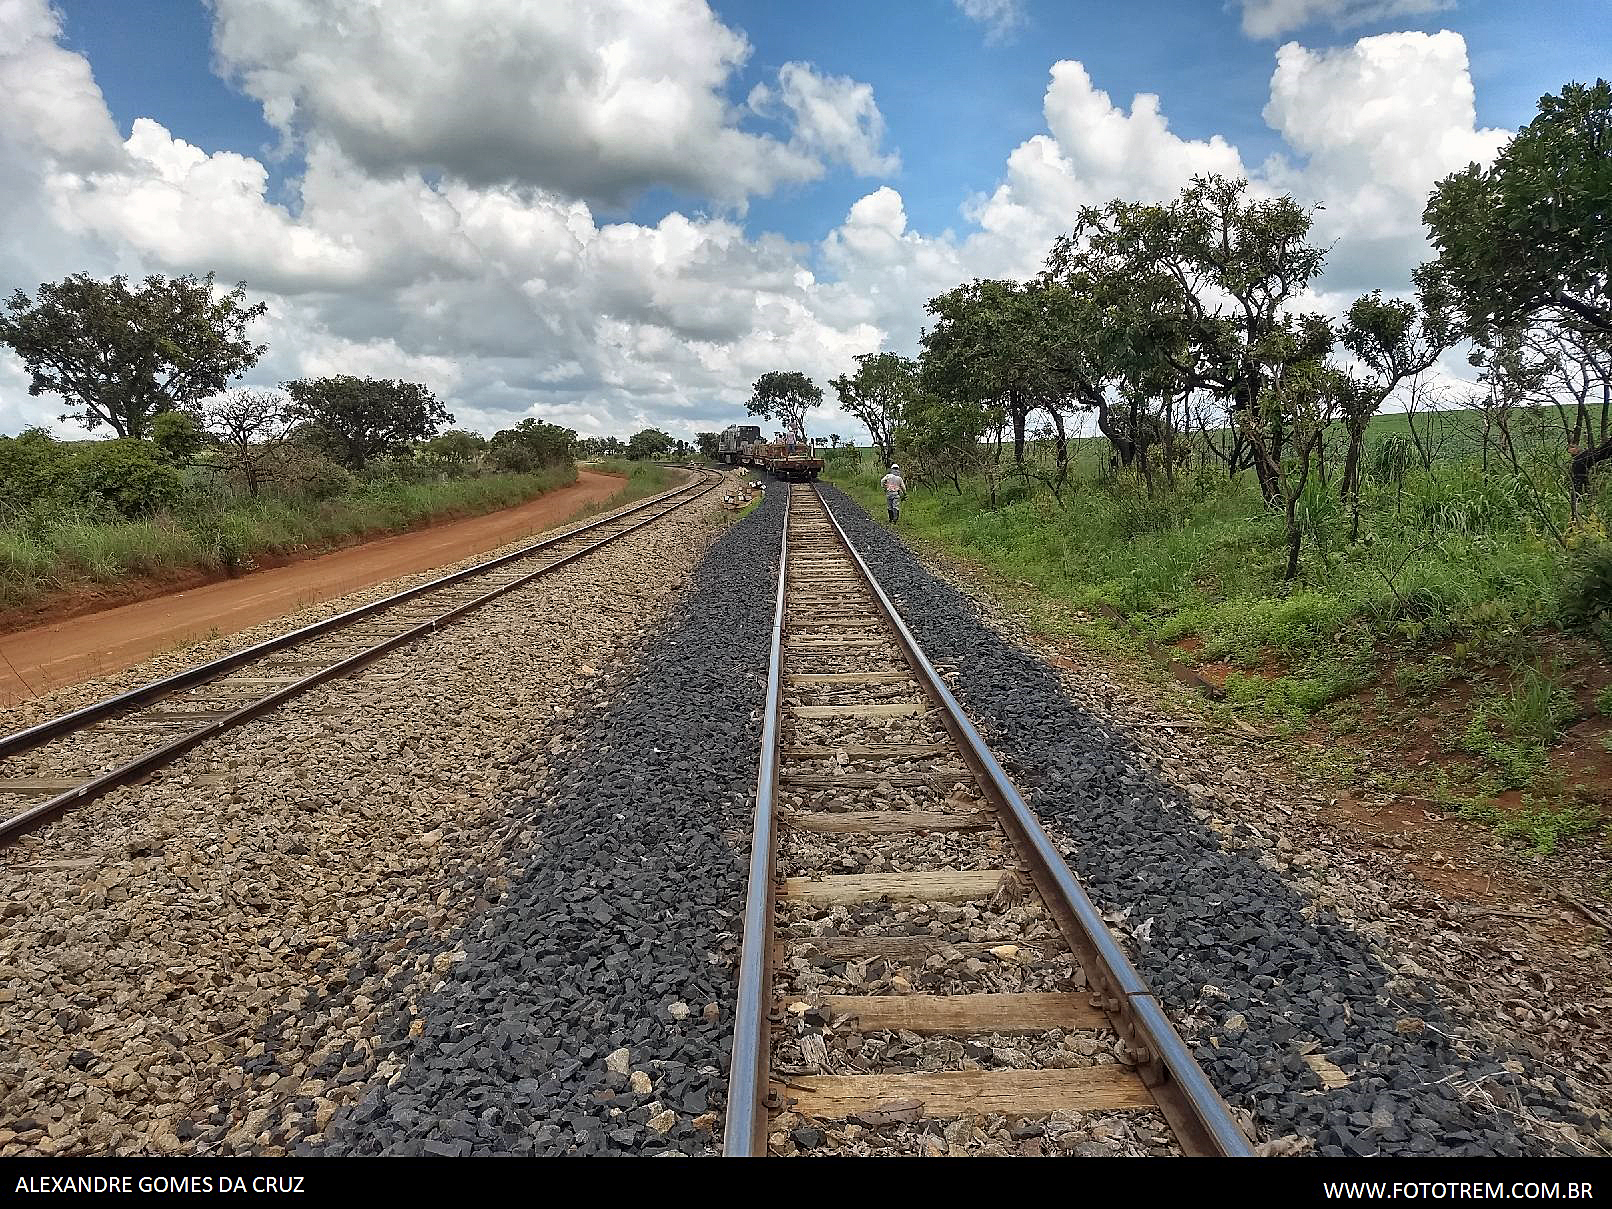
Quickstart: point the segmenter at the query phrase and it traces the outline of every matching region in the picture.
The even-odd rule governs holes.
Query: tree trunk
[[[1099,430],[1110,442],[1118,456],[1122,466],[1129,467],[1134,455],[1134,443],[1113,425],[1109,407],[1106,400],[1098,403],[1096,410],[1097,424]]]
[[[1067,439],[1063,417],[1060,411],[1053,409],[1050,413],[1054,427],[1055,441],[1056,461],[1061,471],[1066,470],[1068,458]]]
[[[1570,465],[1570,482],[1575,492],[1582,492],[1588,488],[1590,473],[1594,466],[1612,457],[1612,438],[1596,446],[1583,450],[1572,457]]]
[[[1302,538],[1302,531],[1296,521],[1296,509],[1297,495],[1287,501],[1286,517],[1287,521],[1287,539],[1288,555],[1284,580],[1289,582],[1297,577]]]
[[[1027,415],[1027,411],[1019,407],[1016,402],[1011,402],[1010,406],[1012,414],[1014,445],[1014,457],[1015,463],[1022,466],[1024,461]]]
[[[1340,481],[1340,499],[1358,498],[1359,488],[1360,463],[1366,429],[1365,425],[1349,420],[1346,424],[1348,436],[1348,447]]]

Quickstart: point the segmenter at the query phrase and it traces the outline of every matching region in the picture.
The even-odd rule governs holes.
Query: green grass
[[[231,572],[248,569],[256,559],[331,548],[366,537],[405,530],[431,522],[482,514],[510,507],[575,481],[575,468],[569,465],[527,475],[498,475],[420,483],[380,480],[323,501],[272,496],[199,499],[183,510],[136,521],[112,521],[75,513],[34,514],[0,528],[0,607],[17,607],[81,583],[107,584],[135,577],[165,577],[188,571]]]
[[[1350,541],[1348,511],[1336,499],[1336,479],[1312,498],[1298,579],[1284,583],[1284,518],[1264,503],[1249,476],[1234,481],[1222,471],[1182,471],[1173,490],[1158,476],[1152,496],[1133,475],[1076,473],[1058,502],[1043,485],[999,484],[995,508],[984,482],[912,484],[899,527],[908,537],[977,566],[1042,602],[1032,614],[1082,617],[1074,632],[1107,652],[1169,651],[1189,661],[1223,663],[1225,703],[1283,733],[1322,718],[1335,738],[1363,729],[1368,711],[1378,726],[1430,706],[1451,681],[1497,667],[1502,687],[1442,729],[1449,750],[1478,756],[1477,767],[1458,768],[1448,797],[1487,797],[1508,788],[1528,790],[1536,799],[1505,831],[1545,847],[1593,825],[1594,813],[1549,803],[1549,749],[1577,711],[1561,670],[1537,660],[1537,635],[1562,624],[1572,560],[1550,530],[1573,534],[1561,466],[1529,479],[1471,455],[1472,416],[1436,416],[1447,430],[1432,468],[1383,460],[1363,489],[1359,539]],[[828,477],[882,520],[881,465],[842,457],[830,460]],[[1612,515],[1612,491],[1603,477],[1577,531],[1597,533],[1594,517]],[[1371,774],[1426,783],[1444,770],[1383,769]],[[1380,417],[1372,439],[1405,432],[1405,417]],[[1375,706],[1354,696],[1377,683]],[[1597,701],[1602,712],[1612,714],[1611,687]]]
[[[1568,800],[1539,799],[1525,794],[1520,809],[1502,809],[1491,803],[1470,803],[1459,811],[1463,818],[1491,826],[1503,837],[1523,840],[1533,845],[1540,853],[1553,852],[1561,840],[1594,832],[1601,822],[1600,813],[1592,807]]]

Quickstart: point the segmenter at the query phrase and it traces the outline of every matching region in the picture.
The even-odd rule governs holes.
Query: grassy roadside
[[[1287,760],[1337,787],[1360,787],[1427,800],[1549,852],[1565,838],[1594,832],[1612,809],[1612,675],[1603,644],[1564,625],[1576,560],[1536,526],[1512,484],[1493,485],[1456,463],[1370,491],[1363,541],[1349,544],[1341,516],[1318,518],[1300,581],[1281,583],[1281,519],[1265,509],[1254,487],[1218,476],[1184,476],[1177,488],[1148,497],[1138,484],[1119,478],[1082,478],[1068,487],[1062,507],[1044,489],[1009,488],[993,510],[983,484],[913,488],[900,523],[905,536],[987,574],[992,590],[1012,595],[1009,606],[1042,634],[1069,638],[1159,674],[1166,658],[1192,667],[1210,687],[1209,711],[1239,715],[1275,737]],[[876,516],[884,513],[878,466],[844,457],[832,460],[828,477]]]
[[[0,610],[28,606],[51,594],[90,584],[109,584],[136,577],[159,578],[190,572],[218,573],[248,570],[259,559],[334,548],[364,538],[408,530],[429,523],[480,515],[517,505],[576,481],[576,467],[568,465],[528,474],[500,474],[415,484],[385,479],[318,502],[273,497],[243,498],[157,514],[142,520],[109,521],[67,511],[22,519],[0,528]],[[653,476],[640,476],[622,490],[651,494]]]

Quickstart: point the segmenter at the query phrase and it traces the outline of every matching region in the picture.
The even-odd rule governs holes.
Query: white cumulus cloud
[[[789,62],[779,70],[777,88],[759,84],[752,92],[748,103],[759,113],[788,112],[794,131],[793,143],[806,153],[848,165],[856,173],[867,176],[894,173],[900,169],[899,154],[881,152],[886,127],[870,85],[849,78],[820,75],[809,63]]]
[[[533,412],[589,433],[624,433],[652,423],[683,435],[737,421],[751,381],[768,369],[801,369],[824,385],[864,351],[914,349],[928,298],[974,276],[1030,276],[1083,204],[1169,198],[1196,173],[1252,174],[1257,187],[1324,203],[1317,234],[1335,243],[1325,287],[1332,302],[1371,287],[1402,288],[1423,247],[1419,217],[1428,189],[1443,173],[1492,155],[1506,132],[1476,128],[1465,44],[1457,34],[1391,34],[1324,52],[1289,43],[1277,52],[1266,115],[1286,150],[1255,168],[1224,138],[1183,139],[1151,92],[1118,103],[1074,60],[1053,64],[1043,102],[1044,128],[1011,150],[995,183],[960,200],[956,230],[915,230],[900,192],[886,183],[848,199],[843,219],[814,246],[747,228],[737,206],[710,214],[667,213],[654,222],[603,222],[595,199],[679,181],[717,202],[836,162],[875,178],[899,167],[868,85],[789,62],[749,102],[785,130],[777,139],[742,132],[721,91],[749,49],[692,0],[637,9],[622,3],[473,6],[518,30],[514,48],[472,37],[471,5],[433,5],[434,18],[391,3],[341,11],[296,0],[214,0],[218,55],[303,153],[290,207],[274,200],[259,159],[192,145],[146,117],[121,136],[84,58],[63,46],[59,20],[44,0],[0,0],[0,205],[0,291],[73,273],[214,272],[270,303],[258,337],[271,347],[249,380],[262,386],[305,374],[348,372],[426,381],[466,425],[489,431]],[[16,358],[0,351],[0,430],[51,419],[61,403],[29,396]],[[669,104],[638,132],[621,99],[659,88]],[[490,114],[493,93],[508,97],[537,131]],[[853,422],[830,408],[813,429],[851,433]],[[419,96],[397,84],[419,70]],[[537,73],[522,84],[515,61]]]
[[[524,183],[595,201],[618,203],[652,186],[667,185],[731,203],[821,174],[821,165],[797,146],[740,129],[724,89],[751,54],[745,38],[721,23],[703,0],[542,0],[387,0],[386,4],[332,5],[321,0],[210,0],[214,15],[214,52],[219,68],[261,103],[266,119],[291,140],[314,130],[369,173],[437,170],[477,184]]]

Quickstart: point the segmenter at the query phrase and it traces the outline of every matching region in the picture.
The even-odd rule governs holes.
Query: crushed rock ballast
[[[318,1153],[395,1155],[709,1153],[717,1147],[729,1048],[751,799],[756,775],[776,568],[786,494],[769,490],[761,505],[716,541],[694,575],[692,589],[613,698],[579,726],[575,738],[529,758],[534,789],[510,809],[530,817],[538,832],[498,905],[466,924],[461,957],[411,1020],[400,1015],[385,1046],[402,1067],[329,1125]]]
[[[1053,668],[1000,636],[967,598],[929,572],[897,536],[836,489],[824,487],[824,497],[931,658],[956,668],[953,689],[1044,822],[1227,1101],[1252,1113],[1262,1138],[1300,1140],[1325,1155],[1509,1155],[1572,1152],[1570,1127],[1599,1128],[1577,1108],[1562,1078],[1518,1056],[1481,1051],[1422,980],[1390,968],[1371,943],[1259,862],[1257,850],[1234,850],[1195,816],[1183,792],[1153,774],[1124,737],[1071,699]]]

